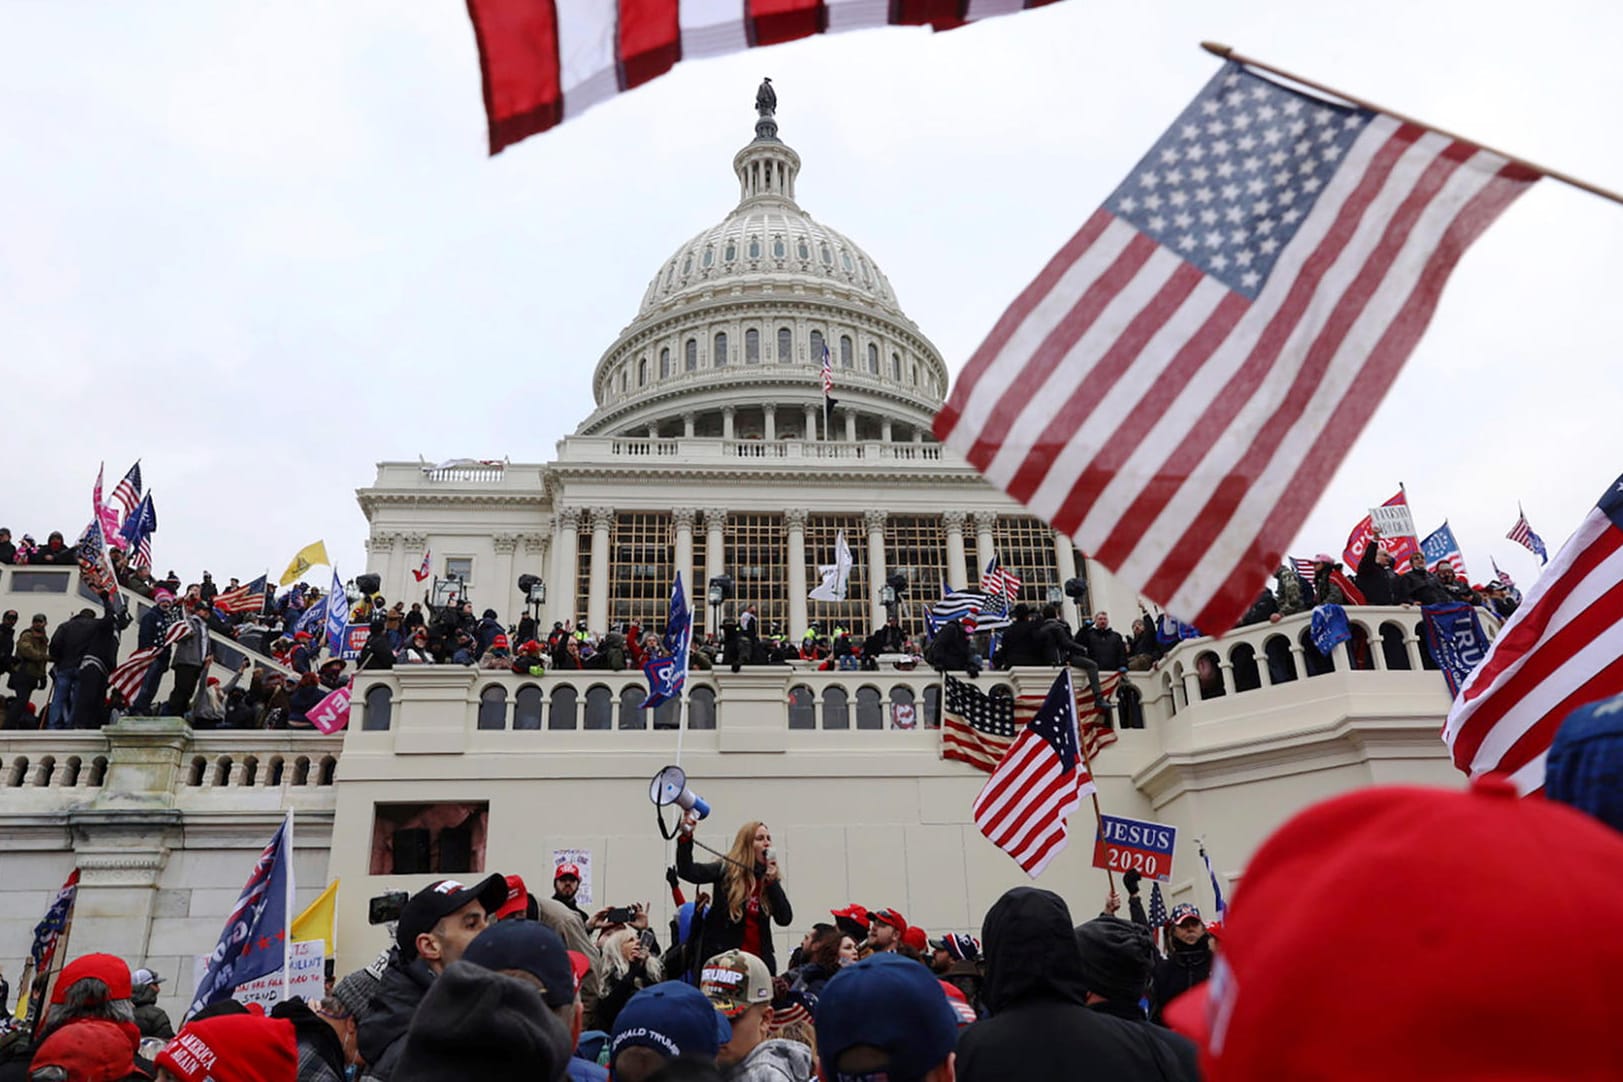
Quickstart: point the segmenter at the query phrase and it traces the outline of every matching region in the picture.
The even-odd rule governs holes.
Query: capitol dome
[[[695,235],[660,265],[645,291],[637,316],[601,357],[592,384],[597,407],[578,429],[579,435],[693,436],[776,440],[818,438],[817,425],[824,424],[823,438],[923,442],[947,389],[947,373],[938,351],[902,311],[889,281],[870,255],[846,236],[813,218],[795,200],[801,157],[778,137],[774,107],[760,108],[755,138],[733,157],[740,202],[722,222]],[[834,373],[835,431],[827,431],[821,375],[825,349]]]

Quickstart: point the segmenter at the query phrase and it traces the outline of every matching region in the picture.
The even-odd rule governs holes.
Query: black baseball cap
[[[507,901],[508,889],[504,876],[494,874],[470,887],[455,880],[442,880],[431,884],[412,896],[403,906],[397,926],[396,938],[402,961],[409,962],[417,957],[415,942],[417,936],[431,931],[441,919],[475,901],[480,902],[487,913],[496,911]]]
[[[575,963],[559,934],[546,926],[530,920],[508,920],[491,925],[469,944],[462,959],[491,970],[522,970],[535,976],[545,988],[543,998],[549,1007],[561,1007],[573,1002],[576,991]]]

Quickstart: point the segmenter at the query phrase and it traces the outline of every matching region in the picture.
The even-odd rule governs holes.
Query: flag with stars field
[[[994,696],[982,692],[975,684],[946,674],[942,722],[941,758],[958,760],[988,773],[994,771],[1013,745],[1017,734],[1033,719],[1046,699],[1046,695]],[[1118,739],[1107,715],[1100,711],[1090,692],[1077,694],[1076,708],[1082,740],[1090,761]],[[1122,677],[1117,672],[1101,674],[1101,688],[1108,697],[1114,695]]]
[[[258,859],[241,894],[232,908],[185,1016],[189,1017],[218,1000],[229,998],[236,987],[280,970],[287,975],[292,941],[288,922],[295,915],[291,903],[295,888],[292,864],[292,815],[290,811]]]
[[[1229,62],[1002,316],[968,364],[935,422],[936,436],[1139,593],[1209,633],[1225,632],[1245,612],[1428,325],[1450,271],[1469,245],[1538,175],[1494,153],[1383,114],[1301,93]]]

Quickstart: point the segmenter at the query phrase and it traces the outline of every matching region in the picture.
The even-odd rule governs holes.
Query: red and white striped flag
[[[678,62],[785,42],[817,34],[890,25],[927,25],[938,31],[1052,2],[1048,0],[902,0],[886,4],[862,0],[706,0],[467,0],[479,51],[491,154],[556,125],[617,94],[654,80]]]
[[[118,506],[120,510],[118,526],[122,526],[123,522],[136,508],[140,504],[142,495],[142,482],[139,459],[127,472],[112,492],[109,502]],[[117,528],[108,536],[109,544],[117,535]]]
[[[1139,593],[1208,633],[1223,633],[1245,612],[1425,330],[1447,278],[1463,251],[1538,175],[1497,155],[1394,118],[1292,91],[1230,62],[1215,76],[1131,174],[1010,307],[969,362],[935,423],[936,436]]]
[[[1081,799],[1095,791],[1094,781],[1083,759],[1070,669],[1061,670],[1040,709],[1017,738],[972,805],[974,821],[983,835],[1012,857],[1035,879],[1068,842],[1067,818],[1079,806]]]
[[[1542,788],[1546,755],[1559,725],[1578,706],[1623,692],[1623,480],[1621,476],[1606,492],[1531,589],[1462,686],[1448,716],[1443,734],[1456,766],[1473,777],[1492,772],[1508,775],[1523,794]]]
[[[192,632],[187,620],[177,619],[168,629],[160,646],[149,647],[135,651],[122,663],[116,667],[108,677],[108,691],[118,690],[127,703],[133,701],[138,693],[147,672],[163,650],[168,648]]]
[[[419,583],[424,581],[430,577],[432,573],[431,550],[425,547],[420,568],[413,571],[414,578]]]

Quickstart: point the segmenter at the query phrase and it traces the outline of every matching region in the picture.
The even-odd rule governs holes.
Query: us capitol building
[[[796,917],[779,950],[847,901],[897,908],[931,933],[974,930],[997,895],[1027,877],[975,829],[969,808],[987,776],[941,755],[942,676],[927,669],[824,673],[789,665],[691,673],[682,703],[645,711],[643,674],[589,670],[530,677],[447,665],[360,674],[346,732],[194,732],[179,718],[127,718],[103,731],[0,732],[0,968],[16,987],[35,924],[71,870],[82,876],[69,954],[108,949],[168,976],[164,1006],[177,1014],[256,857],[289,808],[294,811],[299,906],[339,879],[338,972],[368,963],[386,940],[367,920],[367,898],[444,878],[515,872],[544,894],[560,851],[587,867],[593,904],[653,903],[655,929],[667,926],[669,850],[647,796],[650,776],[676,761],[716,811],[698,836],[723,850],[746,819],[771,826]],[[431,549],[435,580],[456,580],[476,606],[514,620],[528,602],[516,589],[521,574],[545,581],[541,620],[661,626],[675,574],[688,583],[701,635],[732,609],[704,605],[703,583],[725,573],[763,621],[796,636],[812,622],[864,631],[883,619],[886,576],[906,573],[903,619],[913,625],[943,584],[971,587],[993,555],[1025,580],[1020,599],[1040,604],[1072,576],[1086,579],[1092,606],[1130,624],[1137,600],[929,436],[949,378],[940,353],[903,312],[891,284],[867,252],[799,207],[800,156],[780,139],[769,100],[734,164],[739,205],[658,265],[633,318],[595,365],[593,411],[545,463],[384,463],[357,499],[369,523],[369,564],[390,601],[422,595],[412,572]],[[1143,728],[1127,728],[1093,763],[1103,811],[1178,828],[1165,901],[1212,905],[1195,839],[1203,838],[1226,891],[1238,886],[1256,845],[1294,811],[1326,795],[1376,783],[1460,784],[1437,737],[1450,694],[1419,648],[1419,615],[1403,608],[1350,608],[1353,633],[1387,648],[1334,651],[1332,671],[1306,665],[1307,614],[1178,644],[1153,672],[1128,674],[1142,698]],[[1087,806],[1071,818],[1072,843],[1041,876],[1080,916],[1102,906],[1107,879],[1092,863],[1093,817]],[[84,606],[72,568],[1,568],[0,607],[47,613],[53,625]],[[846,602],[806,601],[842,530],[855,556]],[[974,686],[991,695],[1032,696],[1048,690],[1053,670],[982,673]],[[821,359],[829,353],[837,405],[825,425]],[[222,680],[243,655],[216,642]]]

